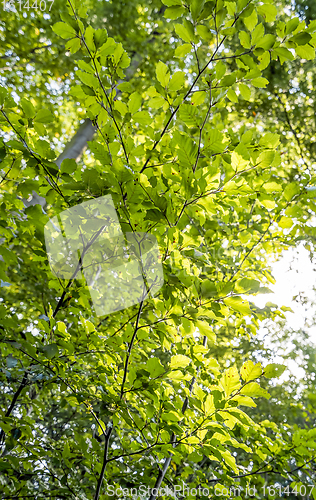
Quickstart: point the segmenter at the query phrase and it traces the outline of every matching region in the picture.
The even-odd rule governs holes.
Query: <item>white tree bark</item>
[[[55,163],[59,167],[64,159],[74,159],[78,161],[87,145],[87,142],[92,140],[94,135],[96,131],[96,127],[92,123],[90,119],[86,119],[80,126],[74,136],[66,146],[64,150],[57,159]]]
[[[64,159],[72,159],[79,160],[87,146],[87,142],[92,140],[97,129],[92,123],[90,119],[86,119],[79,127],[73,138],[68,143],[63,151],[55,161],[56,165],[59,167]],[[135,74],[142,60],[141,55],[135,53],[130,65],[127,69],[125,79],[118,82],[118,84],[124,81],[129,81]],[[24,205],[28,207],[39,203],[43,208],[46,204],[46,198],[39,196],[34,190],[32,193],[32,198],[28,200],[23,199]],[[149,40],[149,43],[155,41],[156,35]],[[121,92],[118,90],[116,95],[116,99],[118,98]]]
[[[77,161],[79,160],[84,150],[87,146],[87,142],[92,140],[97,128],[92,124],[91,120],[87,119],[79,128],[75,134],[56,161],[57,166],[59,167],[64,159],[74,159]],[[133,58],[131,64],[126,71],[126,78],[118,82],[118,84],[124,81],[129,81],[134,75],[141,62],[142,59],[140,55],[136,54]],[[118,89],[116,96],[116,100],[121,93]]]

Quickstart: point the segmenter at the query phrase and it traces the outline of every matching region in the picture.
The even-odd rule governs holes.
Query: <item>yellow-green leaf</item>
[[[21,105],[23,110],[25,114],[28,118],[32,118],[34,117],[36,112],[34,107],[32,103],[31,103],[29,99],[22,98],[21,101]]]
[[[191,361],[192,360],[188,357],[184,355],[179,354],[179,355],[172,356],[170,364],[170,368],[172,369],[179,368],[183,368],[187,366]]]
[[[280,364],[272,363],[270,364],[268,364],[264,369],[263,375],[268,378],[272,378],[281,376],[285,370],[286,368],[286,366]]]
[[[240,83],[239,84],[239,90],[241,95],[245,100],[249,100],[251,95],[251,89],[246,84]]]
[[[133,92],[135,93],[132,93],[129,99],[128,108],[130,113],[133,114],[137,112],[141,106],[142,102],[142,98],[140,94],[137,92]]]
[[[184,78],[185,76],[183,72],[181,71],[177,71],[177,72],[173,74],[169,83],[168,87],[169,91],[176,91],[181,89],[181,88],[184,84]]]
[[[175,30],[178,36],[183,40],[190,43],[192,40],[192,38],[188,30],[181,24],[176,24],[175,26]]]
[[[239,389],[241,385],[240,382],[239,374],[237,369],[235,365],[225,371],[221,378],[220,382],[220,386],[223,388],[226,397],[230,396],[233,392]]]
[[[252,382],[248,384],[247,384],[241,389],[240,394],[252,397],[263,397],[267,399],[271,398],[270,397],[270,394],[257,383],[256,382]]]
[[[157,79],[161,84],[165,88],[168,84],[170,77],[170,73],[168,72],[168,68],[165,63],[164,63],[161,61],[159,61],[156,67],[156,71]]]
[[[251,312],[248,301],[239,297],[228,297],[224,299],[224,303],[228,306],[244,315],[252,314],[251,313]]]
[[[72,38],[76,36],[76,32],[74,28],[66,23],[62,22],[58,22],[53,25],[53,31],[63,39]]]
[[[259,377],[262,373],[262,368],[260,363],[255,364],[250,360],[249,360],[245,362],[241,368],[240,372],[242,379],[246,382],[253,380]]]

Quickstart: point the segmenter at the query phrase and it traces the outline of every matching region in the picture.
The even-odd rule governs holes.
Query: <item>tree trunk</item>
[[[87,146],[87,142],[92,140],[97,128],[92,123],[90,119],[86,119],[80,126],[73,137],[66,146],[63,152],[59,156],[55,162],[59,168],[64,159],[72,159],[79,160],[84,150]],[[135,74],[142,60],[142,56],[135,54],[130,65],[127,69],[125,79],[118,82],[118,84],[124,81],[129,81]],[[43,208],[46,204],[46,198],[39,196],[34,190],[32,193],[32,198],[28,201],[23,198],[24,205],[28,207],[39,203]],[[154,41],[158,33],[149,40],[149,43]],[[116,99],[118,98],[121,92],[117,89]]]
[[[64,159],[74,159],[78,161],[87,145],[87,142],[92,140],[94,135],[96,131],[96,127],[92,123],[90,119],[86,119],[81,125],[78,129],[74,136],[66,146],[64,150],[57,159],[55,163],[59,167]]]

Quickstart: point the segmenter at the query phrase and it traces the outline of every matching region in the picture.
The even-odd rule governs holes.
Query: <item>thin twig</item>
[[[28,375],[26,371],[25,372],[23,378],[20,385],[14,395],[11,404],[5,414],[6,418],[10,416],[17,402],[19,396],[21,392],[27,384],[27,377]],[[3,429],[2,429],[0,433],[0,443],[1,445],[5,437],[5,433]]]
[[[134,330],[129,346],[126,357],[124,371],[123,378],[121,386],[120,396],[121,400],[124,394],[124,386],[126,381],[128,369],[128,365],[133,346],[133,344],[137,334],[140,316],[142,311],[144,300],[140,302],[140,304],[137,316]]]
[[[108,463],[108,455],[109,443],[111,435],[113,428],[113,426],[109,424],[108,427],[105,437],[104,452],[102,468],[100,474],[97,485],[97,487],[95,495],[94,500],[98,500],[100,495],[101,488],[107,463]]]

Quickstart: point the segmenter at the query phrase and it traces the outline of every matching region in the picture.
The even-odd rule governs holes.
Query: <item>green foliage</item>
[[[42,20],[45,41],[58,48],[58,59],[39,74],[47,56],[34,61],[34,77],[24,66],[23,93],[10,69],[0,89],[1,153],[1,288],[0,319],[2,407],[0,440],[3,447],[0,484],[5,496],[52,495],[62,498],[105,498],[104,485],[153,488],[161,475],[164,482],[174,484],[179,477],[192,487],[237,484],[246,487],[253,478],[262,486],[264,471],[274,485],[273,473],[296,482],[295,470],[308,466],[313,479],[314,431],[298,425],[290,436],[266,415],[276,412],[277,400],[269,395],[277,387],[267,380],[281,376],[286,367],[241,353],[239,358],[227,353],[230,343],[254,336],[263,320],[285,317],[283,311],[271,304],[260,310],[245,295],[269,292],[268,285],[273,282],[266,259],[305,235],[315,204],[310,198],[306,207],[306,188],[316,184],[312,169],[307,171],[300,139],[294,131],[295,147],[285,131],[286,101],[276,99],[271,66],[278,64],[281,76],[297,64],[315,58],[316,22],[307,25],[296,16],[288,20],[285,9],[278,11],[272,3],[164,0],[164,10],[158,2],[105,2],[95,6],[69,0],[51,28]],[[70,207],[106,194],[112,195],[123,232],[145,232],[156,236],[164,268],[165,284],[157,296],[138,305],[97,320],[87,286],[83,280],[59,280],[48,266],[43,229],[49,218]],[[91,119],[97,131],[82,159],[64,159],[59,168],[55,162],[63,148],[61,134],[70,131],[70,117]],[[26,207],[24,203],[34,192],[45,199],[45,204]],[[269,409],[259,419],[255,409],[263,397]],[[19,48],[14,57],[26,62],[26,54]],[[24,28],[31,33],[35,21],[28,19]],[[54,77],[63,81],[54,96]],[[278,121],[270,113],[278,101]],[[44,95],[45,83],[51,86],[51,95]],[[293,157],[283,160],[284,147]],[[106,30],[100,21],[101,13],[107,21]],[[274,461],[280,464],[276,471],[269,466]],[[302,97],[295,102],[299,115]],[[14,29],[5,45],[16,36]],[[259,109],[266,111],[257,119]]]

